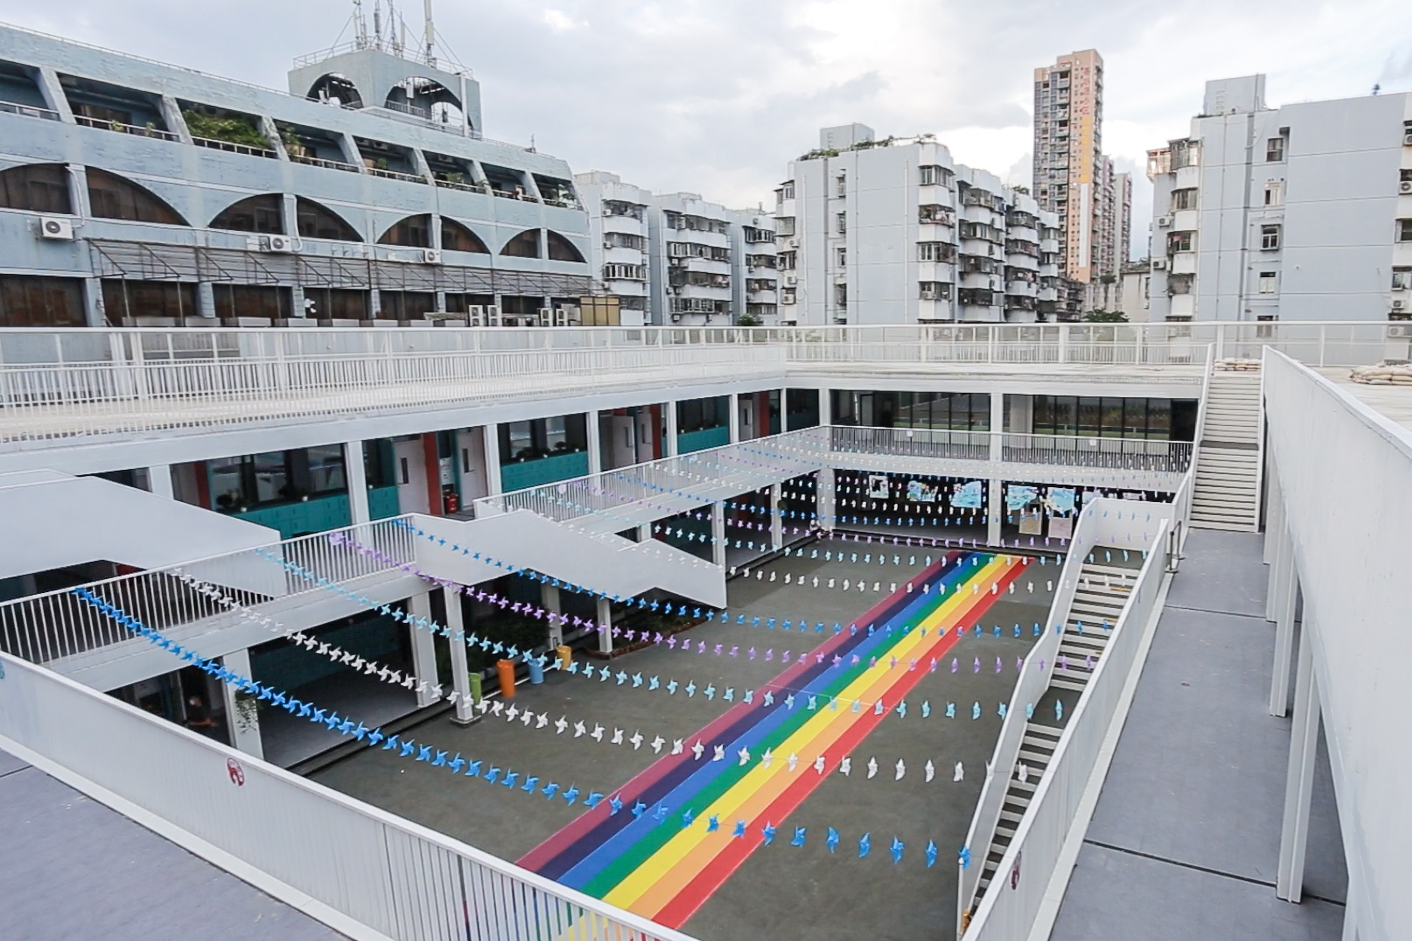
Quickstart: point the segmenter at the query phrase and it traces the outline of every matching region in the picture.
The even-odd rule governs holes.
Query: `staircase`
[[[978,906],[995,874],[1060,740],[1068,714],[1087,685],[1106,647],[1111,628],[1117,621],[1136,580],[1138,570],[1113,564],[1110,560],[1122,551],[1096,547],[1082,567],[1049,686],[1026,726],[1016,766],[1010,770],[1009,783],[970,911]],[[1051,704],[1057,699],[1066,702],[1066,719],[1057,721]]]
[[[1199,528],[1250,532],[1257,530],[1259,503],[1259,466],[1262,429],[1261,375],[1258,368],[1234,370],[1218,368],[1211,375],[1202,440],[1198,443],[1195,486],[1192,504],[1192,525]]]

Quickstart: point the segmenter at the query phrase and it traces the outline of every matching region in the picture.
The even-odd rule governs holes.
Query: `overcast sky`
[[[788,160],[816,145],[818,127],[860,120],[884,136],[935,132],[958,160],[1028,185],[1030,180],[1032,69],[1067,51],[1095,47],[1106,60],[1105,148],[1135,179],[1134,256],[1145,254],[1151,190],[1142,171],[1145,151],[1186,132],[1208,79],[1266,72],[1269,104],[1364,95],[1377,83],[1386,91],[1412,91],[1412,2],[1401,0],[1243,2],[1239,0],[1064,0],[549,0],[435,0],[438,32],[481,83],[486,136],[536,146],[566,159],[576,171],[607,169],[638,185],[661,192],[688,190],[737,208],[771,202]],[[334,44],[352,9],[347,0],[0,0],[0,20],[281,89],[292,57]],[[422,34],[421,0],[399,2],[415,36]]]

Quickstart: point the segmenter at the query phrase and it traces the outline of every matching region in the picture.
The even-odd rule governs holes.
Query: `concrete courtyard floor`
[[[821,941],[861,937],[907,941],[951,934],[956,908],[956,854],[964,841],[1000,725],[998,703],[1009,700],[1017,675],[1016,662],[1032,645],[1032,625],[1045,620],[1059,569],[1052,556],[1043,567],[1035,560],[978,620],[986,633],[961,639],[937,674],[925,675],[910,696],[908,717],[889,716],[853,752],[854,774],[832,774],[787,820],[773,821],[782,835],[772,846],[760,847],[683,926],[684,932],[709,941],[757,936],[765,932]],[[553,732],[558,717],[652,738],[686,739],[730,708],[728,703],[599,681],[553,671],[541,686],[520,686],[514,703],[549,716],[550,726],[538,730],[492,717],[466,728],[439,717],[405,733],[425,742],[529,775],[609,795],[658,759],[647,743],[638,749]],[[316,781],[514,861],[582,814],[582,806],[499,787],[369,749],[312,775]],[[763,565],[764,580],[741,578],[729,582],[729,610],[753,617],[848,623],[888,595],[890,584],[918,571],[928,549],[887,545],[886,554],[902,556],[903,566],[786,557]],[[755,688],[782,672],[781,662],[745,659],[747,648],[805,651],[816,647],[827,635],[704,623],[684,635],[708,643],[706,655],[655,646],[617,658],[611,668],[704,686]],[[783,584],[785,573],[828,579],[880,581],[881,591],[847,592]],[[886,848],[895,834],[908,846],[903,864],[895,867]],[[830,825],[844,835],[837,855],[828,854],[821,839]],[[808,827],[809,842],[804,849],[789,847],[787,836],[793,826]],[[856,841],[863,832],[872,833],[873,854],[859,860]],[[709,651],[717,643],[740,646],[739,658],[715,657]],[[929,839],[941,850],[935,868],[927,868],[922,853]],[[930,759],[938,769],[934,781],[924,782],[923,766]],[[893,766],[900,757],[908,769],[902,781],[894,781]],[[869,781],[863,766],[874,756],[881,770]],[[957,719],[944,718],[945,703],[957,703]],[[918,706],[929,699],[934,713],[922,720]],[[956,761],[964,766],[964,781],[952,782]],[[982,703],[982,718],[971,720],[972,702]],[[858,544],[859,558],[879,546]],[[817,543],[820,554],[843,543]],[[952,655],[961,667],[950,673]]]

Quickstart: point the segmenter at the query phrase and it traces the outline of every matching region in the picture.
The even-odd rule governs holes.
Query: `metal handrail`
[[[278,159],[278,153],[273,150],[237,144],[231,142],[200,137],[192,137],[192,143],[197,146],[245,155],[260,157],[270,159]]]
[[[75,122],[81,126],[100,129],[142,137],[147,137],[172,142],[180,141],[177,134],[153,127],[132,125],[112,120],[97,119],[81,115],[75,115]]]
[[[0,100],[0,113],[8,113],[54,121],[60,121],[61,117],[59,113],[50,109],[13,102]]]

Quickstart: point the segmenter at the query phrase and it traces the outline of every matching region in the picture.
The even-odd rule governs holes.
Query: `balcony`
[[[106,120],[79,115],[75,115],[75,120],[80,126],[104,130],[136,136],[145,137],[174,142],[179,141],[179,137],[175,134],[158,128],[152,125],[140,126],[127,124],[114,120]]]
[[[45,120],[60,121],[61,117],[57,112],[45,108],[8,101],[0,101],[0,113],[12,114]]]
[[[195,146],[268,159],[278,159],[278,153],[273,150],[208,138],[193,137],[192,141]]]
[[[300,154],[290,153],[289,157],[291,162],[318,167],[356,173],[360,172],[357,166],[349,163]]]

